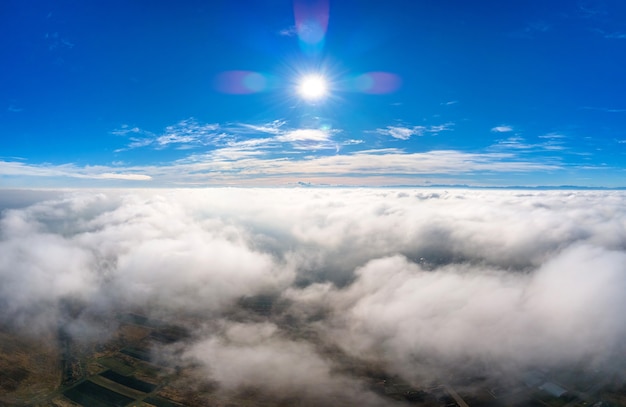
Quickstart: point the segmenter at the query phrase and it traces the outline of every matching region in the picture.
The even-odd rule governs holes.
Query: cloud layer
[[[383,399],[366,389],[363,379],[345,369],[346,357],[376,366],[419,387],[460,371],[479,371],[485,375],[518,374],[533,368],[556,369],[583,364],[593,370],[622,369],[626,327],[626,212],[624,192],[548,191],[544,192],[416,189],[213,189],[203,190],[69,191],[20,208],[38,197],[15,190],[0,219],[0,300],[3,311],[1,322],[29,334],[54,327],[62,317],[59,304],[69,299],[83,303],[84,316],[77,319],[76,339],[95,336],[90,316],[138,310],[162,319],[193,320],[194,336],[170,363],[199,363],[205,376],[227,392],[253,386],[268,394],[301,398],[313,405],[348,396],[362,404],[380,405]],[[275,306],[270,314],[241,316],[240,301],[261,295],[269,297]]]

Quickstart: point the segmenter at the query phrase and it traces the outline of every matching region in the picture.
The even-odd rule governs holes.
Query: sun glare
[[[323,76],[314,74],[303,77],[300,81],[298,87],[298,92],[301,97],[305,99],[310,101],[319,100],[323,98],[327,95],[328,91],[326,79]]]

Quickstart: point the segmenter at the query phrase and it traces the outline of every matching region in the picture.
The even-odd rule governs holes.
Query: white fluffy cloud
[[[410,377],[417,377],[433,370],[444,376],[453,364],[473,368],[490,362],[492,369],[528,369],[535,366],[558,367],[583,361],[596,368],[610,364],[613,357],[623,351],[623,340],[626,336],[626,318],[618,311],[626,306],[626,274],[623,267],[626,262],[626,253],[585,246],[574,246],[557,255],[532,273],[511,273],[506,271],[459,264],[446,265],[435,272],[428,271],[400,256],[373,260],[357,270],[355,283],[342,290],[325,287],[311,287],[300,292],[293,290],[289,295],[296,302],[302,297],[308,307],[331,308],[333,316],[325,327],[328,335],[346,351],[356,355],[366,355],[392,364],[397,371]]]
[[[13,191],[0,220],[0,298],[3,322],[32,330],[57,323],[59,303],[70,298],[81,302],[88,309],[115,313],[137,308],[161,316],[186,314],[205,322],[182,354],[201,363],[210,378],[227,390],[253,385],[273,394],[295,385],[311,397],[326,388],[326,397],[341,397],[334,387],[338,382],[354,395],[365,394],[358,379],[339,371],[341,363],[323,355],[318,347],[333,346],[354,357],[376,363],[412,382],[433,378],[452,367],[518,371],[538,367],[555,368],[583,362],[596,370],[620,364],[626,336],[626,216],[625,193],[613,191],[507,191],[408,189],[209,189],[205,190],[151,190],[71,191],[47,196],[37,203],[38,195]],[[270,315],[249,320],[232,317],[240,299],[266,294],[282,305]],[[271,379],[262,373],[268,368],[277,371]],[[314,333],[315,341],[295,331]],[[365,399],[378,400],[370,393]]]
[[[2,219],[2,229],[0,278],[2,282],[1,297],[13,312],[10,316],[18,316],[34,307],[70,296],[74,296],[113,308],[155,305],[168,309],[216,311],[245,295],[274,291],[290,284],[293,272],[271,254],[253,250],[249,234],[238,225],[228,225],[215,216],[200,213],[180,202],[171,193],[164,195],[77,194],[55,201],[38,204],[25,209],[6,211]]]
[[[206,337],[186,350],[184,357],[203,364],[209,376],[227,390],[235,390],[242,387],[259,388],[266,392],[288,399],[296,397],[304,400],[303,405],[349,405],[380,406],[388,404],[367,389],[356,380],[333,372],[333,362],[317,352],[312,344],[306,342],[290,340],[282,336],[277,326],[270,323],[242,323],[222,321],[217,332],[208,333]]]

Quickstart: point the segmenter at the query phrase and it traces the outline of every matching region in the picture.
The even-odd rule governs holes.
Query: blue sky
[[[100,186],[165,187],[228,185],[253,186],[290,186],[300,182],[325,185],[407,185],[462,184],[477,186],[543,185],[626,186],[626,3],[618,0],[518,1],[288,1],[278,0],[256,1],[10,1],[0,3],[0,56],[3,63],[0,78],[0,187],[96,187]],[[325,78],[328,90],[324,98],[311,101],[297,93],[302,77],[312,74]]]

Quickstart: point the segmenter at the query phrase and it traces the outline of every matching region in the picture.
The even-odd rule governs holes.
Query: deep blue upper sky
[[[0,136],[0,187],[85,186],[290,185],[300,182],[339,185],[425,185],[432,184],[625,186],[626,171],[626,3],[620,0],[514,1],[416,0],[256,1],[0,1]],[[300,77],[312,73],[324,76],[328,82],[328,97],[312,102],[301,98],[296,91]]]

